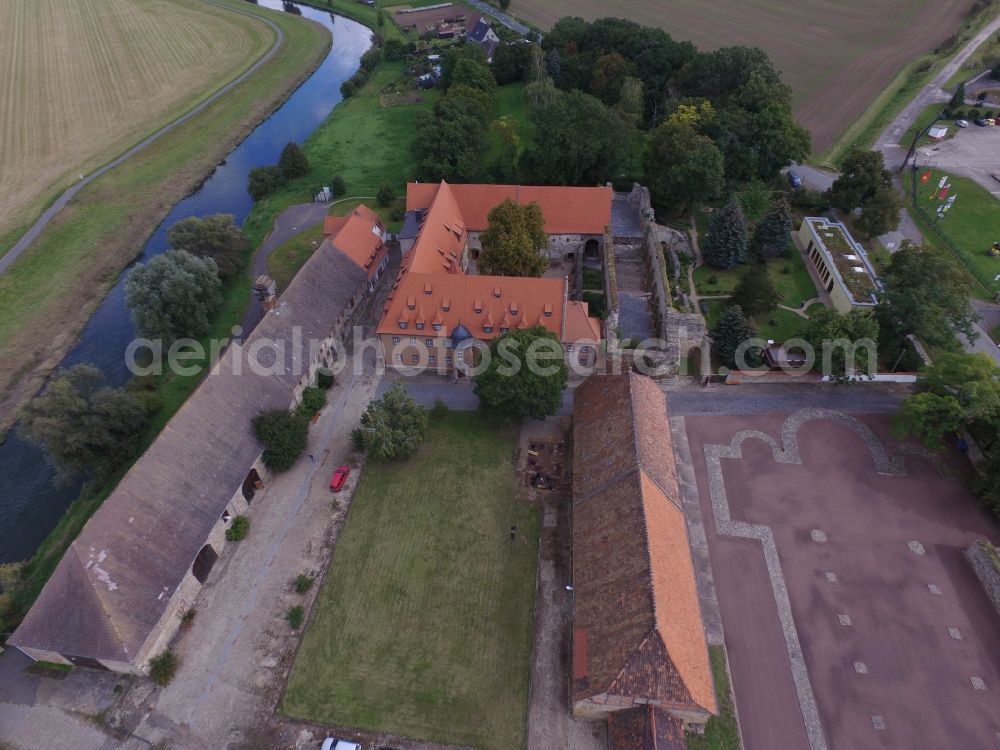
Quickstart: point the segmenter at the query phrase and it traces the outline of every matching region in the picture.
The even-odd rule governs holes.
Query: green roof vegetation
[[[825,220],[811,218],[807,220],[819,239],[824,250],[835,266],[846,289],[856,303],[871,303],[871,295],[878,291],[878,286],[865,258],[864,251],[851,240],[842,226],[830,223]],[[863,268],[863,272],[856,271],[855,268]]]

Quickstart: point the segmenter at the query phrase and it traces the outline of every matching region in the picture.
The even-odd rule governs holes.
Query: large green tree
[[[752,255],[763,262],[777,258],[787,253],[791,242],[792,221],[790,208],[786,199],[780,198],[772,207],[770,212],[756,225],[749,243],[749,249]]]
[[[274,410],[261,413],[252,422],[257,437],[264,446],[263,462],[270,471],[283,472],[291,468],[306,449],[308,438],[309,416],[296,412],[292,413],[285,410]]]
[[[555,335],[542,326],[515,330],[494,339],[490,345],[488,367],[475,377],[475,391],[480,400],[481,409],[491,418],[502,420],[514,420],[527,417],[543,419],[556,413],[561,405],[568,374],[562,347]]]
[[[879,187],[870,199],[863,204],[861,213],[856,222],[857,227],[866,233],[869,239],[894,231],[899,226],[902,207],[902,202],[896,190],[890,186]]]
[[[298,178],[308,174],[310,167],[309,160],[300,145],[294,142],[288,142],[282,151],[279,158],[278,167],[281,172],[283,177],[287,180]]]
[[[938,449],[942,447],[942,436],[958,429],[963,424],[963,410],[961,404],[951,396],[942,396],[928,392],[911,395],[903,403],[894,417],[893,428],[895,435],[900,438],[909,435],[918,436],[929,448]]]
[[[777,308],[779,301],[779,297],[765,265],[760,263],[754,263],[745,270],[736,286],[730,299],[730,304],[739,305],[746,315],[753,317],[769,312]]]
[[[535,127],[534,147],[526,154],[525,162],[534,181],[544,184],[577,185],[590,185],[601,184],[617,177],[627,156],[629,144],[624,124],[618,116],[598,99],[579,91],[561,92],[557,90],[530,106],[530,117]]]
[[[218,268],[219,276],[225,280],[231,277],[244,265],[248,242],[241,228],[236,224],[234,215],[228,214],[213,214],[203,218],[191,217],[179,221],[170,227],[167,234],[167,240],[172,249],[186,252],[199,257],[207,257],[214,260]]]
[[[885,168],[883,156],[880,151],[867,151],[854,148],[844,160],[840,176],[836,179],[827,194],[831,204],[842,211],[849,212],[868,203],[881,188],[892,188],[891,175]]]
[[[731,196],[725,206],[714,215],[710,223],[708,234],[701,247],[706,262],[713,267],[723,269],[731,268],[744,259],[748,245],[746,220],[736,196]]]
[[[747,346],[744,350],[743,362],[738,361],[738,353],[744,342],[757,337],[758,333],[752,321],[750,321],[738,305],[732,305],[724,310],[719,320],[711,331],[712,345],[719,358],[729,367],[733,369],[738,369],[745,365],[755,366],[760,360],[760,349],[756,346]]]
[[[482,247],[477,264],[479,272],[486,275],[529,277],[540,277],[548,266],[543,254],[548,246],[549,238],[545,231],[545,220],[539,205],[534,202],[519,206],[513,200],[507,199],[490,210],[488,217],[488,228],[479,236]]]
[[[482,91],[461,84],[455,86],[435,102],[432,110],[419,112],[415,120],[415,134],[413,148],[417,163],[417,174],[420,179],[428,181],[447,180],[457,182],[474,181],[481,173],[483,168],[482,159],[488,144],[487,138],[490,109]]]
[[[143,434],[148,424],[147,411],[136,398],[123,390],[107,387],[100,369],[88,364],[78,364],[54,377],[44,391],[24,408],[18,430],[22,438],[41,447],[47,458],[54,468],[60,481],[66,481],[76,475],[105,479],[118,467],[136,455]]]
[[[922,371],[918,381],[922,387],[937,395],[953,397],[962,405],[964,419],[1000,426],[1000,367],[985,353],[968,354],[964,353],[944,353],[937,356],[932,364]]]
[[[183,251],[173,250],[156,257],[143,265],[136,266],[128,275],[125,282],[125,298],[138,332],[141,336],[170,342],[187,337],[198,338],[208,332],[212,318],[219,308],[222,300],[222,286],[215,261],[210,258],[200,258]]]
[[[665,208],[678,207],[689,208],[698,203],[719,197],[725,183],[724,167],[722,154],[711,138],[697,133],[693,127],[677,121],[666,121],[653,132],[649,140],[644,161],[645,180],[655,205]]]
[[[885,287],[878,309],[882,338],[888,342],[897,342],[911,333],[931,344],[947,348],[955,345],[952,330],[960,331],[973,340],[976,335],[973,325],[977,317],[970,304],[971,288],[966,276],[954,260],[940,251],[928,248],[919,248],[905,240],[892,258],[882,277]]]
[[[870,313],[860,310],[854,310],[845,314],[820,306],[810,309],[810,318],[804,329],[803,337],[811,346],[815,355],[815,364],[823,373],[837,381],[842,381],[870,375],[877,370],[877,343],[879,334],[878,323]]]
[[[404,458],[414,453],[423,441],[429,421],[428,410],[415,402],[402,385],[396,384],[386,392],[383,397],[370,403],[355,432],[355,439],[368,454],[382,460]]]

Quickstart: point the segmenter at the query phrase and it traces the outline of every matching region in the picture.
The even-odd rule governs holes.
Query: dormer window
[[[484,326],[484,332],[487,333],[491,333],[494,331],[493,330],[492,326]]]
[[[434,323],[436,324],[433,324],[433,330],[438,331],[442,330],[442,324],[438,323]]]
[[[509,327],[501,327],[500,332],[502,333],[500,334],[505,334],[509,333],[510,330]]]
[[[407,329],[408,324],[407,323],[407,322],[400,321],[399,324],[399,328],[403,330]]]
[[[496,285],[493,290],[493,294],[495,298],[500,298],[501,296],[501,287],[498,285]]]
[[[477,299],[474,304],[474,309],[476,314],[481,314],[483,308],[481,300]]]
[[[408,298],[407,303],[407,308],[411,311],[415,309],[415,298],[411,296],[411,297]]]
[[[547,317],[551,317],[552,315],[552,307],[551,303],[546,303],[544,307],[544,316]]]
[[[416,325],[416,329],[419,330],[423,330],[424,328],[424,323],[420,322],[417,322]]]
[[[450,301],[448,298],[444,298],[441,306],[443,311],[448,312],[450,309]]]
[[[510,306],[510,310],[512,314],[516,316],[518,313],[518,303],[516,302],[511,302]]]
[[[427,282],[429,283],[425,283],[424,290],[425,295],[431,295],[432,293],[432,287],[431,283]]]

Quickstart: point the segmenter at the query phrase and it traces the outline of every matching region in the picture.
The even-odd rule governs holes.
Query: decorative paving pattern
[[[828,582],[834,583],[838,582],[838,579],[836,573],[829,571],[825,573],[825,577]]]
[[[826,533],[824,531],[817,529],[811,529],[810,534],[812,541],[819,543],[826,543],[828,540]]]
[[[949,627],[948,630],[950,637],[955,640],[962,640],[963,638],[961,633],[959,629],[954,627]]]
[[[936,595],[942,595],[942,589],[936,584],[927,584],[927,587],[930,593]]]
[[[868,670],[867,665],[863,662],[859,661],[855,661],[853,665],[855,671],[859,674],[867,674]]]
[[[909,550],[914,554],[920,556],[925,556],[926,552],[924,546],[918,541],[909,541],[907,544]]]
[[[729,445],[705,445],[704,450],[708,474],[708,482],[716,530],[721,535],[758,540],[761,544],[788,655],[791,673],[810,746],[814,750],[826,750],[828,746],[822,727],[816,702],[795,624],[786,584],[771,527],[733,520],[721,467],[721,459],[742,459],[742,445],[746,440],[757,439],[769,446],[775,463],[802,465],[796,433],[808,421],[823,420],[843,425],[856,432],[869,450],[877,473],[886,476],[905,476],[905,460],[908,454],[921,455],[930,459],[943,475],[941,467],[930,452],[918,447],[906,446],[899,452],[890,457],[881,441],[869,426],[844,413],[823,409],[803,409],[789,416],[782,425],[779,440],[759,430],[742,430],[734,435]],[[884,720],[879,716],[871,716],[875,729],[885,729]],[[814,535],[818,531],[825,542],[825,533],[815,529],[810,532],[813,540],[819,542]]]

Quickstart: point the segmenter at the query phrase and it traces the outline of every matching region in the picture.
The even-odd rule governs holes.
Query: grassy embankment
[[[286,14],[265,11],[238,0],[224,0],[236,7],[266,14],[283,28],[287,42],[275,56],[250,78],[192,120],[83,191],[78,198],[42,236],[29,254],[0,278],[0,349],[16,365],[8,371],[28,377],[33,366],[44,377],[43,363],[57,363],[90,313],[171,206],[192,190],[273,106],[289,94],[325,56],[330,38],[321,27]],[[25,566],[23,581],[0,599],[0,632],[10,631],[28,609],[66,549],[127,470],[125,466],[105,486],[88,485]],[[151,427],[138,449],[144,451],[197,384],[197,379],[168,375],[158,381]],[[209,337],[224,338],[247,306],[248,271],[227,287],[225,304]],[[41,359],[25,361],[18,347],[30,353],[52,338],[52,320],[59,320],[64,334]],[[108,250],[95,255],[95,245]]]
[[[488,750],[525,747],[540,509],[525,500],[509,464],[516,439],[516,429],[494,429],[475,414],[453,414],[431,424],[426,443],[415,457],[398,463],[370,463],[363,475],[294,664],[280,708],[286,715],[332,725],[351,727]],[[517,526],[517,540],[509,540],[509,527]]]
[[[287,42],[259,71],[195,117],[84,189],[54,220],[26,254],[0,277],[0,428],[11,425],[17,407],[34,394],[46,375],[71,347],[83,325],[145,241],[175,203],[196,188],[233,147],[310,73],[324,56],[331,39],[321,27],[286,14],[267,11],[238,0],[224,0],[235,8],[267,15],[283,28]]]
[[[719,713],[711,718],[707,724],[704,735],[687,735],[687,745],[689,750],[740,750],[742,744],[726,662],[726,653],[723,646],[709,646],[711,665],[719,707]]]
[[[823,153],[815,156],[815,163],[837,165],[852,148],[870,148],[877,138],[900,112],[993,16],[996,10],[995,4],[991,3],[982,9],[969,15],[962,23],[959,29],[942,48],[910,62],[902,68],[861,116]],[[957,81],[949,81],[948,85],[957,85]]]

